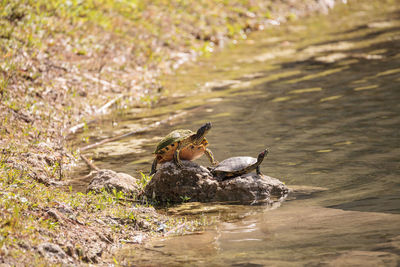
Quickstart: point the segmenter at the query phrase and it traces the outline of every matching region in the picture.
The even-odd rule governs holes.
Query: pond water
[[[179,70],[177,75],[163,77],[164,92],[156,109],[133,109],[110,119],[89,133],[93,140],[111,136],[164,119],[175,114],[182,114],[152,130],[115,142],[109,143],[90,151],[94,156],[95,163],[100,167],[133,174],[140,170],[149,172],[155,145],[162,137],[173,129],[184,128],[195,130],[205,122],[212,121],[213,127],[207,137],[212,151],[219,161],[231,156],[249,155],[254,157],[267,146],[271,151],[262,164],[262,172],[283,181],[298,192],[287,199],[272,206],[225,206],[207,215],[219,221],[198,234],[160,239],[141,247],[127,248],[117,258],[124,263],[150,266],[167,265],[234,266],[349,265],[372,266],[399,266],[400,262],[400,1],[350,1],[348,5],[339,5],[329,16],[319,16],[270,29],[250,35],[248,39],[189,67]],[[199,203],[182,208],[188,210],[199,209]],[[207,166],[208,160],[204,157],[196,161]],[[77,189],[87,181],[78,181],[74,182]]]

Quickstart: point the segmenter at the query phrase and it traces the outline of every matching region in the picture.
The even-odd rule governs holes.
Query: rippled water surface
[[[117,142],[109,143],[91,151],[98,166],[136,175],[139,170],[149,171],[152,159],[151,153],[162,136],[177,128],[196,129],[206,121],[212,121],[213,127],[208,136],[210,147],[219,161],[230,156],[249,155],[254,157],[265,147],[270,147],[270,153],[262,165],[263,172],[279,179],[301,192],[272,207],[254,206],[227,206],[210,214],[221,222],[198,234],[157,240],[143,248],[126,249],[119,258],[122,263],[144,265],[204,265],[261,266],[322,265],[399,266],[400,258],[400,1],[351,1],[347,6],[340,5],[330,14],[255,33],[239,44],[179,72],[176,76],[164,77],[164,96],[160,101],[161,108],[152,110],[144,109],[131,110],[117,118],[117,126],[111,127],[99,126],[90,133],[99,139],[141,127],[175,114],[184,114],[152,130]],[[204,157],[197,162],[208,165]]]

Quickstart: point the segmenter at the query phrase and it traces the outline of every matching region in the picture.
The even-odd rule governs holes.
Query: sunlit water
[[[98,166],[136,175],[138,170],[149,171],[152,159],[151,153],[162,136],[177,128],[197,129],[203,122],[212,121],[213,127],[207,138],[218,161],[231,156],[248,155],[254,157],[267,146],[271,152],[262,164],[262,171],[283,181],[290,187],[306,186],[301,190],[304,194],[295,195],[273,207],[249,206],[225,208],[210,215],[221,221],[200,234],[167,238],[139,247],[124,250],[117,258],[124,264],[152,265],[257,266],[325,265],[398,266],[400,262],[400,11],[400,1],[351,1],[347,6],[340,6],[327,17],[322,16],[254,34],[240,44],[184,70],[175,76],[164,78],[165,95],[160,102],[161,108],[153,110],[139,109],[130,111],[117,118],[117,126],[110,128],[111,122],[98,126],[90,134],[99,139],[128,131],[181,112],[185,114],[151,131],[99,147],[91,152]],[[86,181],[75,182],[76,187],[82,186]],[[205,157],[197,161],[207,166]]]

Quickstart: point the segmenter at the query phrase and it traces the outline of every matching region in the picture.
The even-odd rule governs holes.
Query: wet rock
[[[269,200],[271,196],[282,196],[288,193],[288,188],[281,182],[277,179],[265,175],[259,176],[254,173],[247,174],[224,181],[220,181],[210,173],[208,169],[194,162],[186,161],[182,161],[184,167],[180,170],[173,162],[168,162],[163,164],[143,191],[147,198],[152,199],[160,203],[179,203],[187,201],[194,202],[234,201],[243,203],[263,201]]]
[[[260,202],[264,201],[269,200],[271,196],[282,196],[288,193],[288,189],[282,182],[275,178],[270,177],[265,175],[260,175],[260,176],[255,173],[251,173],[240,176],[220,182],[217,192],[214,198],[214,201],[238,201],[244,203]]]
[[[111,192],[115,189],[131,195],[138,195],[139,191],[136,178],[124,173],[118,173],[111,170],[104,169],[92,172],[88,175],[91,181],[86,191],[91,191],[100,192],[103,188],[108,191]]]

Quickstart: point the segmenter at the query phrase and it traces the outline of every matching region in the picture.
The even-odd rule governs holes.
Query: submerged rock
[[[138,195],[139,191],[137,183],[137,179],[127,174],[123,173],[118,173],[114,171],[106,169],[104,169],[97,171],[93,171],[88,175],[91,181],[86,191],[91,191],[100,192],[103,188],[108,191],[112,192],[114,188],[117,191],[121,191],[127,194]]]
[[[163,164],[143,191],[147,198],[155,200],[160,203],[179,203],[187,201],[208,202],[223,201],[247,203],[268,201],[271,196],[282,196],[288,193],[288,188],[281,182],[277,179],[262,175],[258,175],[254,173],[247,174],[226,180],[222,181],[213,176],[208,169],[194,162],[188,161],[182,161],[184,167],[180,170],[174,163],[170,162]]]

